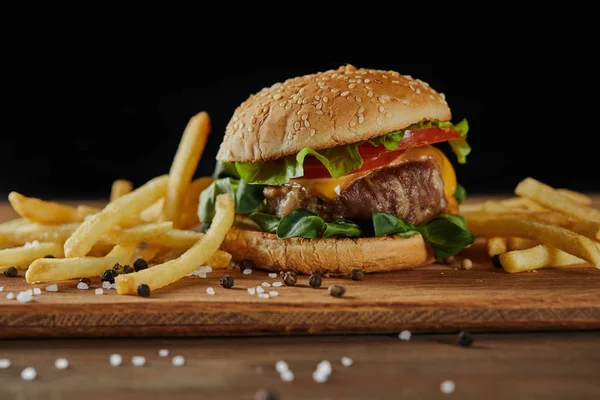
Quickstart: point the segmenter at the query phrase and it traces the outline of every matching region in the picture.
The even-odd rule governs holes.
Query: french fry
[[[492,257],[501,253],[505,253],[507,250],[507,239],[504,237],[490,237],[487,241],[487,246],[488,256]]]
[[[512,236],[507,237],[507,246],[509,251],[518,250],[522,250],[531,248],[536,246],[540,243],[535,240]]]
[[[534,201],[528,198],[520,197],[508,198],[510,199],[500,200],[498,203],[501,205],[510,209],[520,209],[534,211],[548,211],[547,208],[540,205]]]
[[[54,225],[42,225],[29,222],[25,220],[26,224],[15,225],[13,228],[7,227],[0,230],[0,245],[23,245],[28,242],[32,242],[36,240],[40,242],[53,242],[63,244],[68,238],[77,228],[81,224],[77,223]]]
[[[161,250],[162,249],[158,246],[148,245],[143,248],[139,248],[139,245],[135,256],[135,259],[141,258],[145,260],[147,263],[151,262],[154,258]]]
[[[466,213],[480,212],[483,211],[483,205],[480,203],[474,203],[472,204],[460,204],[459,209],[461,214]]]
[[[190,119],[185,129],[171,167],[169,174],[169,182],[162,215],[162,220],[167,221],[173,221],[177,228],[180,214],[182,203],[206,144],[207,139],[210,133],[210,120],[207,112],[201,112]]]
[[[47,255],[51,255],[55,257],[63,257],[63,249],[60,244],[51,242],[44,242],[42,243],[38,243],[26,245],[19,247],[0,250],[0,266],[24,266],[28,265],[33,261],[37,259],[42,258]]]
[[[153,245],[176,249],[189,249],[204,235],[198,232],[183,230],[173,229],[165,233],[156,237],[145,240],[148,244]]]
[[[211,256],[209,260],[206,264],[210,266],[214,269],[223,269],[227,268],[232,258],[231,254],[227,252],[218,250]]]
[[[518,195],[529,198],[550,209],[558,211],[564,214],[579,220],[585,220],[600,223],[600,211],[581,204],[562,194],[551,187],[540,182],[532,178],[526,178],[516,186],[515,193]]]
[[[165,199],[161,198],[140,213],[140,217],[143,221],[148,222],[155,222],[159,220],[164,204]]]
[[[468,222],[470,220],[475,222],[480,221],[485,221],[491,219],[520,219],[537,221],[566,228],[571,228],[575,223],[575,221],[565,215],[553,211],[541,212],[524,211],[510,210],[512,211],[500,212],[484,212],[462,213]]]
[[[102,210],[95,207],[92,207],[84,205],[78,205],[76,209],[78,214],[79,220],[77,221],[83,221],[87,216],[91,215],[96,214]]]
[[[103,244],[112,244],[135,243],[151,240],[173,229],[173,223],[169,221],[161,223],[140,225],[132,228],[121,230],[117,229],[106,232],[102,239],[97,242]]]
[[[26,273],[25,277],[27,283],[58,281],[86,277],[92,277],[101,275],[104,271],[113,267],[115,263],[125,264],[129,264],[135,251],[135,245],[116,245],[113,250],[104,257],[88,257],[66,258],[46,259],[42,258],[38,259],[31,264]]]
[[[496,201],[491,201],[491,200],[483,203],[482,208],[483,211],[488,213],[505,212],[510,212],[511,210],[510,208],[503,205]]]
[[[592,204],[592,199],[588,196],[582,193],[574,191],[568,189],[560,188],[562,189],[557,189],[555,190],[564,196],[574,201],[583,205],[587,205],[588,206]]]
[[[30,221],[42,224],[59,224],[73,222],[78,222],[82,220],[78,213],[76,208],[60,204],[55,202],[45,201],[40,199],[27,197],[15,192],[11,192],[8,197],[10,203],[14,210],[20,215]]]
[[[198,216],[199,194],[210,185],[213,181],[211,177],[201,177],[193,181],[190,185],[184,199],[181,210],[181,214],[179,222],[179,226],[182,228],[188,228],[198,224],[200,222]]]
[[[571,229],[575,232],[600,242],[600,224],[596,222],[592,222],[583,220],[576,223]]]
[[[118,224],[129,216],[137,214],[160,198],[165,195],[168,181],[168,176],[162,176],[153,179],[132,192],[110,203],[99,213],[84,221],[66,241],[64,247],[65,256],[69,258],[76,257],[83,257],[88,253],[96,242],[114,226]]]
[[[500,261],[505,271],[511,273],[515,273],[534,270],[549,267],[562,267],[566,266],[583,264],[586,262],[579,258],[558,249],[543,245],[539,245],[528,249],[511,251],[506,253],[500,254]]]
[[[12,220],[11,220],[1,223],[0,224],[0,232],[9,231],[14,229],[25,225],[30,224],[30,222],[24,218],[17,218]]]
[[[111,188],[110,197],[110,202],[112,202],[119,198],[123,197],[124,195],[129,193],[133,191],[133,183],[127,180],[120,179],[114,181]]]
[[[182,278],[207,262],[218,249],[234,222],[235,210],[234,201],[228,193],[217,196],[216,205],[216,214],[209,229],[196,244],[178,258],[142,271],[118,276],[115,281],[118,294],[136,294],[138,285],[145,284],[152,290],[166,286]]]
[[[485,220],[467,220],[467,226],[470,231],[477,236],[489,237],[500,236],[517,236],[537,240],[546,245],[557,248],[589,262],[597,268],[600,268],[600,251],[595,242],[584,236],[575,233],[567,229],[535,221],[515,219],[497,219],[494,218]]]

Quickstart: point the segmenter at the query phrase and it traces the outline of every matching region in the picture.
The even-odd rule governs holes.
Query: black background
[[[591,86],[595,81],[594,65],[578,51],[551,39],[533,35],[499,40],[486,39],[483,45],[475,33],[467,40],[456,39],[439,49],[423,47],[418,51],[389,46],[393,41],[362,46],[314,46],[307,58],[301,44],[278,43],[253,34],[232,46],[223,40],[193,44],[189,46],[171,46],[175,42],[159,43],[142,37],[120,38],[117,44],[101,40],[81,46],[38,38],[34,48],[18,47],[10,58],[11,73],[5,76],[3,126],[0,138],[0,195],[15,190],[31,196],[58,198],[106,198],[113,179],[126,178],[138,185],[159,174],[167,173],[181,134],[189,118],[201,110],[208,111],[212,119],[213,130],[196,176],[209,175],[214,165],[214,158],[225,127],[236,106],[250,94],[286,78],[332,68],[348,63],[361,67],[395,70],[425,80],[435,89],[446,94],[455,122],[467,117],[471,126],[469,141],[473,149],[466,165],[456,167],[459,180],[470,193],[510,192],[521,179],[529,175],[555,186],[585,191],[599,191],[597,131],[595,120],[598,95]]]

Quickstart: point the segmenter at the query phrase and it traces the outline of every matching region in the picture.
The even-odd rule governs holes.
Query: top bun
[[[437,120],[446,121],[451,119],[451,113],[444,96],[431,89],[426,82],[392,71],[383,71],[367,69],[356,69],[352,64],[333,70],[294,78],[262,90],[249,98],[238,107],[226,128],[224,139],[217,155],[218,160],[229,162],[259,162],[296,154],[306,146],[318,150],[368,140],[409,126],[424,120]]]

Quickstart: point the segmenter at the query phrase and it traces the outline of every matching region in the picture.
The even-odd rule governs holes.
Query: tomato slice
[[[414,129],[406,132],[401,142],[396,150],[387,150],[383,145],[375,146],[367,142],[359,146],[359,152],[363,159],[363,165],[358,171],[352,171],[352,173],[368,171],[386,165],[395,159],[408,148],[416,147],[460,138],[460,133],[456,131],[449,129],[444,130],[437,127],[428,127],[430,128]],[[330,178],[330,175],[327,169],[314,157],[305,157],[304,164],[304,179]]]

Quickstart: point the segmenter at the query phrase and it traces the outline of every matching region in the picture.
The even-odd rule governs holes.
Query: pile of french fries
[[[516,197],[503,200],[461,205],[460,210],[467,222],[468,229],[477,236],[487,238],[487,250],[490,257],[497,257],[505,271],[512,273],[535,270],[547,267],[561,267],[590,264],[600,269],[600,211],[591,207],[592,199],[584,194],[565,189],[556,189],[529,177],[518,184],[515,190]]]
[[[118,294],[136,294],[138,286],[145,284],[152,290],[171,284],[204,265],[217,269],[227,267],[231,259],[231,254],[218,250],[233,222],[235,214],[234,202],[230,195],[221,195],[217,198],[215,218],[207,232],[201,235],[195,228],[199,223],[197,212],[200,192],[212,183],[210,176],[192,180],[203,152],[210,130],[210,120],[207,113],[202,112],[191,118],[184,132],[168,175],[156,177],[135,190],[131,182],[119,179],[113,183],[109,202],[102,210],[83,205],[75,207],[25,196],[15,192],[10,193],[9,202],[20,218],[0,224],[0,270],[13,265],[24,271],[27,283],[52,282],[78,278],[99,276],[117,263],[126,265],[141,257],[150,264],[151,268],[116,277],[115,282]],[[164,261],[164,254],[175,254],[175,258]],[[152,266],[152,260],[162,258],[162,263]]]

